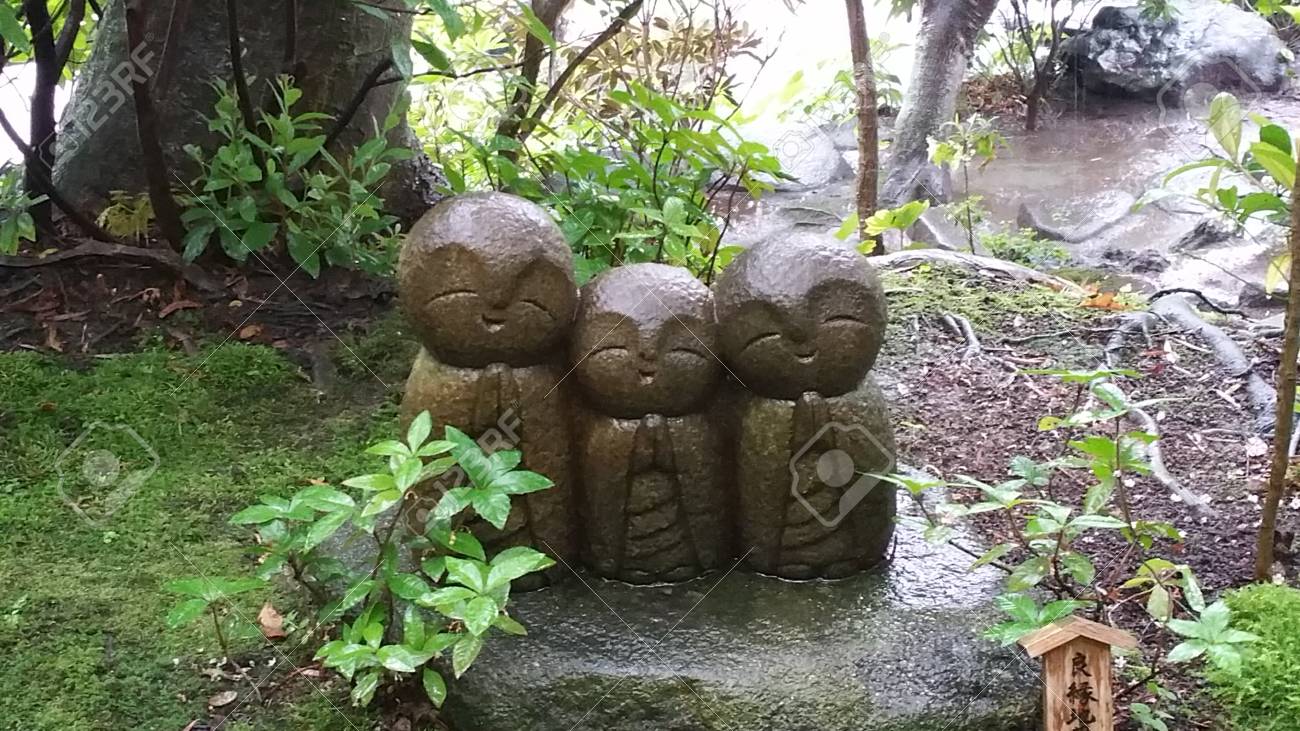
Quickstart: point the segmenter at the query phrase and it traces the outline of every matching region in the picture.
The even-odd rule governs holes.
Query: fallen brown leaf
[[[266,602],[258,614],[258,620],[263,634],[266,639],[271,640],[282,639],[288,635],[283,628],[283,617],[273,606],[270,602]]]
[[[200,303],[190,300],[179,300],[169,304],[162,309],[159,314],[159,319],[164,319],[175,312],[184,309],[193,309],[203,307]]]
[[[248,325],[239,330],[238,334],[239,340],[249,340],[256,337],[261,334],[262,328],[260,325],[255,324],[251,325]]]

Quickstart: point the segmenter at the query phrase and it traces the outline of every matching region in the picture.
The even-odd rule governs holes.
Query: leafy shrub
[[[25,191],[23,167],[7,164],[0,168],[0,254],[15,254],[22,241],[35,241],[36,237],[34,222],[28,211],[30,207],[46,200],[46,196],[29,197]]]
[[[1253,585],[1228,593],[1224,599],[1232,611],[1235,625],[1259,637],[1246,663],[1238,665],[1211,660],[1206,673],[1214,697],[1226,706],[1235,729],[1258,731],[1280,731],[1294,729],[1300,721],[1300,648],[1300,590],[1276,585]]]
[[[1069,259],[1069,254],[1064,248],[1055,242],[1039,239],[1036,233],[1027,229],[1013,231],[987,233],[980,236],[980,243],[995,257],[1025,265],[1033,268],[1048,269],[1064,265]]]
[[[450,650],[450,671],[458,678],[473,664],[493,628],[509,634],[524,635],[525,629],[505,612],[513,580],[554,565],[552,558],[525,546],[510,547],[490,557],[465,525],[474,515],[501,529],[510,515],[512,497],[549,488],[552,482],[540,474],[516,469],[522,457],[517,451],[501,451],[488,455],[465,434],[449,426],[443,439],[430,440],[431,420],[426,411],[413,420],[403,441],[381,441],[365,451],[385,459],[385,470],[344,480],[341,489],[322,484],[306,487],[288,499],[269,495],[230,518],[234,525],[256,526],[260,562],[257,579],[230,584],[241,592],[284,572],[294,577],[321,604],[319,622],[329,626],[352,612],[352,620],[341,624],[338,637],[318,647],[315,657],[353,683],[353,704],[366,706],[382,684],[418,679],[429,699],[439,707],[446,696],[445,670],[437,660]],[[422,527],[407,516],[419,502],[411,491],[417,484],[448,472],[458,466],[468,482],[446,490]],[[212,604],[232,592],[193,581],[168,583],[169,589],[196,596],[172,611],[176,622],[193,619],[207,609],[217,620]],[[362,567],[350,567],[320,548],[326,541],[346,527],[375,547]],[[419,555],[419,571],[410,571],[408,557]]]
[[[133,195],[124,191],[111,191],[110,196],[110,203],[97,218],[97,223],[112,235],[121,238],[128,238],[139,241],[146,236],[155,217],[150,197],[146,194]]]
[[[280,242],[294,261],[313,277],[318,275],[323,262],[378,272],[388,269],[397,244],[394,233],[395,218],[381,213],[384,201],[374,194],[395,161],[410,157],[410,150],[389,147],[384,136],[398,124],[399,117],[392,113],[376,136],[355,149],[351,157],[341,162],[323,148],[327,138],[319,124],[331,117],[318,113],[293,114],[291,110],[303,94],[284,79],[278,86],[280,112],[274,114],[263,112],[258,130],[245,129],[234,91],[218,84],[219,99],[208,127],[226,141],[211,156],[192,144],[186,149],[202,170],[182,201],[187,232],[183,254],[191,261],[205,250],[215,235],[226,255],[238,261]]]

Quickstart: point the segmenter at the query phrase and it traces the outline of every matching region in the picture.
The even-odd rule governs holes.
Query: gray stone
[[[832,138],[821,130],[809,124],[790,127],[781,132],[769,143],[772,153],[780,160],[783,171],[795,180],[775,180],[774,184],[777,191],[802,191],[820,188],[830,183],[853,176],[853,170],[843,157]]]
[[[912,528],[900,528],[893,561],[879,570],[835,582],[787,582],[736,572],[658,588],[635,587],[587,576],[513,599],[511,612],[528,627],[529,636],[490,642],[475,666],[453,685],[446,712],[457,731],[620,731],[724,729],[739,731],[1002,731],[1037,729],[1040,690],[1034,666],[1015,649],[1001,649],[981,637],[983,629],[999,619],[989,605],[1002,580],[995,570],[966,571],[970,558],[952,548],[928,546]]]
[[[931,207],[926,210],[908,230],[908,235],[913,241],[927,244],[931,247],[953,251],[964,250],[968,248],[968,239],[966,233],[950,221],[944,212]]]
[[[1288,51],[1275,30],[1262,16],[1216,0],[1177,0],[1171,4],[1174,14],[1171,18],[1150,19],[1142,17],[1140,7],[1103,7],[1095,16],[1091,29],[1072,38],[1064,48],[1087,88],[1104,93],[1152,98],[1169,107],[1181,106],[1184,92],[1202,83],[1216,90],[1233,89],[1254,92],[1277,89],[1286,79]]]

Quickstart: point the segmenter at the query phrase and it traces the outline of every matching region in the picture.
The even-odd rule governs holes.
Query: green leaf
[[[506,614],[499,614],[492,625],[507,633],[518,636],[526,636],[527,632],[524,626]]]
[[[362,675],[358,678],[350,696],[354,706],[363,707],[370,703],[378,687],[380,678],[379,672],[372,670]]]
[[[459,639],[453,649],[453,670],[455,677],[460,678],[479,655],[484,642],[480,636],[465,634]]]
[[[304,538],[301,550],[306,553],[334,534],[352,515],[351,511],[346,509],[327,514],[317,520],[308,530]]]
[[[503,493],[496,493],[479,490],[473,490],[470,496],[471,503],[476,513],[500,531],[504,529],[510,513],[511,503],[509,496]]]
[[[453,557],[446,557],[446,567],[450,579],[477,592],[483,592],[487,590],[486,578],[487,566],[481,562]]]
[[[435,708],[441,708],[445,700],[447,690],[445,682],[441,675],[436,671],[430,668],[424,668],[422,678],[422,685],[429,699]]]
[[[427,582],[417,575],[410,573],[398,573],[389,578],[388,583],[389,588],[396,596],[409,601],[413,601],[431,592],[431,590]]]
[[[408,429],[406,438],[407,444],[412,451],[416,451],[424,444],[432,430],[432,420],[428,411],[423,411],[413,419]]]
[[[512,495],[532,493],[552,487],[554,483],[548,478],[543,475],[534,472],[519,470],[506,473],[495,479],[491,484],[491,488]]]
[[[402,494],[396,488],[375,494],[370,501],[362,511],[361,516],[366,517],[379,514],[383,512],[399,502],[402,498]]]
[[[1004,556],[1012,550],[1014,546],[1009,543],[1002,543],[994,546],[987,551],[974,562],[968,569],[972,571],[980,567],[998,560]]]
[[[453,41],[465,33],[465,25],[458,13],[448,0],[426,0],[428,5],[442,20],[449,39]]]
[[[211,602],[256,589],[265,587],[265,582],[258,579],[247,578],[237,579],[215,578],[188,578],[167,582],[163,588],[170,592],[199,597]]]
[[[381,473],[358,476],[344,481],[343,485],[349,487],[370,491],[380,491],[395,490],[397,487],[396,483],[391,475]]]
[[[336,489],[326,486],[311,486],[300,491],[293,497],[294,501],[300,502],[316,510],[332,513],[341,510],[349,510],[355,507],[355,502],[350,496]]]
[[[1023,591],[1035,586],[1050,574],[1050,564],[1046,556],[1035,556],[1022,563],[1014,569],[1008,578],[1007,585],[1008,590],[1015,592]]]
[[[521,12],[522,19],[528,33],[545,43],[551,50],[555,50],[557,44],[551,33],[535,14],[529,5],[525,0],[518,0],[518,7]]]
[[[1167,662],[1178,663],[1187,662],[1196,658],[1204,654],[1207,648],[1206,643],[1201,640],[1192,639],[1181,643],[1173,648],[1166,657]]]
[[[408,44],[408,39],[404,37],[394,37],[391,47],[391,55],[393,62],[393,66],[403,79],[409,79],[412,75],[413,71],[411,57],[411,49]]]
[[[448,56],[435,44],[423,38],[412,38],[410,42],[412,47],[433,68],[445,72],[451,68],[451,62]],[[406,73],[404,77],[409,78],[410,74]]]
[[[402,461],[394,472],[394,479],[399,491],[404,492],[414,485],[418,483],[424,465],[421,459],[417,457],[409,457]]]
[[[421,568],[433,581],[438,581],[445,572],[445,557],[437,556],[439,557],[427,558],[421,561]]]
[[[1295,181],[1295,162],[1289,153],[1279,149],[1266,142],[1259,142],[1251,145],[1250,152],[1252,156],[1278,184],[1291,191],[1294,187]]]
[[[0,5],[0,36],[9,44],[19,51],[28,53],[31,49],[31,42],[23,25],[19,19],[15,8],[7,2]]]
[[[394,440],[388,440],[371,446],[364,451],[369,454],[398,457],[407,457],[412,455],[411,450],[401,442]]]
[[[230,518],[230,524],[237,525],[262,524],[280,518],[283,511],[269,505],[257,504],[240,511]]]
[[[369,593],[374,587],[375,581],[371,579],[366,579],[352,586],[339,599],[323,608],[320,613],[322,623],[333,621],[366,598]]]
[[[1127,523],[1120,519],[1111,516],[1099,514],[1087,514],[1078,516],[1071,520],[1068,524],[1068,528],[1073,529],[1097,528],[1106,529],[1121,529],[1129,527]]]
[[[200,598],[194,598],[182,602],[173,607],[166,617],[167,626],[174,629],[190,623],[208,609],[209,602]]]
[[[479,595],[475,590],[461,586],[452,586],[439,589],[419,598],[418,602],[423,606],[444,607],[473,599]]]
[[[1152,588],[1148,596],[1146,607],[1148,614],[1158,621],[1162,622],[1168,620],[1172,612],[1172,606],[1169,593],[1162,585],[1156,584]]]
[[[419,609],[413,604],[408,604],[403,613],[403,643],[409,647],[422,648],[427,638],[424,619]]]
[[[1216,635],[1229,627],[1231,611],[1224,601],[1220,600],[1206,607],[1200,616],[1200,623],[1212,633],[1210,636]]]
[[[422,651],[417,651],[403,645],[387,645],[378,649],[376,655],[381,664],[387,669],[402,673],[411,673],[433,657],[434,653]]]
[[[446,542],[438,541],[445,547],[460,554],[474,558],[480,561],[486,561],[486,556],[480,541],[471,533],[463,529],[450,534]]]
[[[1085,555],[1069,551],[1061,556],[1061,561],[1066,571],[1078,583],[1084,585],[1090,585],[1095,578],[1096,570],[1091,560]]]
[[[1212,99],[1209,109],[1208,127],[1230,160],[1236,161],[1239,157],[1243,118],[1243,112],[1236,98],[1231,93],[1221,92]]]
[[[487,585],[489,589],[506,584],[529,573],[551,567],[555,564],[554,560],[540,552],[528,547],[519,546],[504,550],[492,559]]]
[[[499,612],[496,602],[488,596],[478,596],[467,603],[462,612],[462,618],[468,631],[475,635],[481,635],[491,627]]]

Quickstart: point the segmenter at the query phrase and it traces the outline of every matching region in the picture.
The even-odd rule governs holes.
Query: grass
[[[1211,667],[1207,672],[1212,694],[1227,710],[1234,729],[1257,731],[1293,731],[1300,728],[1300,640],[1300,590],[1276,585],[1253,585],[1231,592],[1225,598],[1233,613],[1233,627],[1256,634],[1261,640],[1252,644],[1251,653],[1239,673],[1234,673]]]
[[[168,631],[163,618],[176,599],[161,590],[163,582],[184,576],[248,576],[247,532],[226,524],[229,516],[264,493],[286,495],[313,479],[337,481],[369,468],[362,447],[394,430],[395,404],[369,373],[339,385],[334,396],[322,397],[296,367],[271,348],[231,343],[188,356],[155,347],[78,364],[33,353],[0,353],[0,587],[0,647],[7,648],[0,669],[0,729],[154,729],[179,730],[195,719],[208,719],[207,699],[217,691],[242,687],[216,684],[199,673],[219,654],[208,622]],[[275,692],[266,706],[250,701],[222,729],[320,729],[369,727],[365,715],[354,711],[347,722],[333,706],[346,709],[346,688],[332,684],[319,693],[302,680]],[[299,592],[280,587],[239,597],[235,617],[252,618],[267,599],[288,615],[309,616]],[[258,638],[237,642],[234,654],[288,663]],[[400,383],[399,358],[377,365],[386,383]],[[306,644],[288,659],[297,665],[308,660],[312,648]],[[132,495],[113,491],[147,474]],[[85,520],[67,503],[76,503],[95,523]]]

